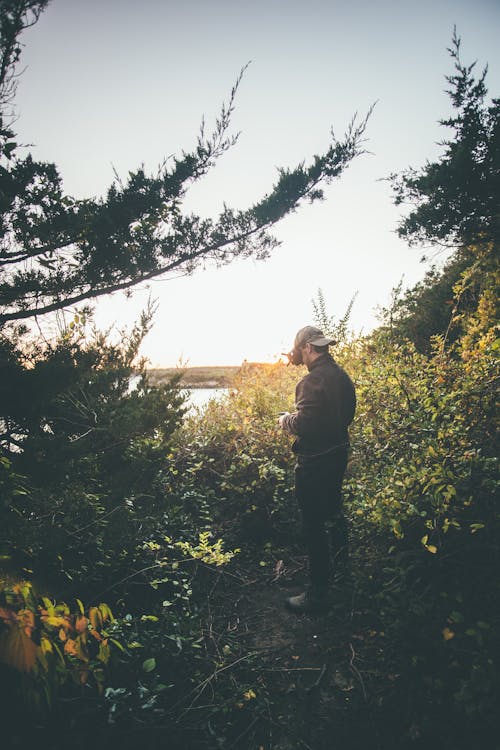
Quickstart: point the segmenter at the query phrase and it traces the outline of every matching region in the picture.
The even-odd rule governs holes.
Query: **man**
[[[328,608],[328,593],[331,557],[334,563],[347,556],[347,530],[342,511],[341,487],[347,463],[349,443],[348,428],[354,416],[356,401],[354,385],[348,375],[334,360],[327,349],[334,341],[324,336],[320,329],[307,325],[299,331],[295,338],[293,351],[288,355],[292,364],[306,364],[309,373],[296,385],[296,411],[279,416],[279,425],[285,431],[295,436],[293,450],[296,456],[295,479],[295,492],[301,513],[303,530],[309,561],[309,573],[310,585],[304,593],[287,599],[286,606],[294,612],[325,612]]]

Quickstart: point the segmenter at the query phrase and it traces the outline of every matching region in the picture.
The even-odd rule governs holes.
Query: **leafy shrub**
[[[50,708],[63,690],[74,692],[76,686],[92,686],[101,695],[106,681],[107,668],[114,650],[123,648],[119,641],[111,637],[113,616],[107,604],[101,604],[85,609],[81,601],[76,601],[77,609],[72,612],[66,603],[55,604],[47,597],[38,598],[28,582],[12,584],[3,583],[0,588],[0,661],[3,665],[5,682],[10,684],[16,700],[35,715],[43,715]]]
[[[498,372],[493,340],[487,345],[481,345],[481,355],[477,358],[471,351],[468,364],[439,349],[432,357],[423,356],[409,343],[393,345],[383,336],[375,337],[360,346],[355,373],[359,400],[358,415],[353,428],[354,475],[349,489],[356,498],[356,513],[383,533],[392,532],[393,539],[402,539],[405,535],[420,542],[429,552],[434,553],[461,529],[467,538],[480,531],[488,535],[487,524],[499,520],[492,499],[497,480],[494,440],[495,379]]]
[[[409,683],[417,727],[427,720],[434,729],[453,712],[474,715],[482,732],[488,723],[499,688],[492,654],[498,653],[500,589],[491,572],[498,569],[500,517],[496,500],[499,484],[495,440],[496,425],[495,386],[498,376],[497,341],[492,329],[478,338],[474,347],[464,347],[463,341],[446,351],[440,338],[435,339],[433,355],[422,355],[411,343],[395,343],[382,331],[359,343],[353,363],[359,402],[352,433],[353,445],[352,473],[346,488],[360,563],[375,581],[373,595],[383,627],[394,648],[400,648],[402,667],[415,674]],[[431,716],[430,704],[449,707]],[[371,585],[366,579],[360,579],[360,586]]]
[[[149,386],[144,363],[137,358],[140,342],[148,329],[150,318],[146,315],[137,327],[115,344],[104,334],[90,331],[82,318],[63,331],[58,341],[42,350],[26,342],[23,359],[18,348],[14,367],[14,350],[6,345],[2,351],[9,356],[9,378],[3,382],[0,394],[0,412],[6,429],[1,440],[2,458],[2,484],[6,490],[1,508],[0,545],[4,554],[11,555],[18,567],[35,569],[46,577],[70,581],[83,577],[88,587],[103,578],[103,565],[121,571],[130,564],[129,555],[135,549],[138,535],[147,538],[148,529],[154,528],[161,513],[158,509],[166,501],[155,481],[174,432],[182,420],[184,398],[175,380],[157,387]],[[22,399],[11,397],[19,388],[18,377],[26,381],[27,388]]]
[[[289,518],[294,516],[295,505],[292,496],[290,439],[276,428],[279,412],[293,408],[294,385],[297,379],[297,370],[278,363],[273,365],[243,365],[229,393],[224,397],[210,401],[204,410],[187,418],[176,440],[165,475],[165,492],[172,494],[183,507],[209,524],[213,522],[239,544],[242,539],[248,541],[264,540],[269,536],[289,526]]]

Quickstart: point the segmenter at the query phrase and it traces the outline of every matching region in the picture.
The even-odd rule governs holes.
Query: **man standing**
[[[295,395],[296,411],[279,416],[279,425],[285,431],[295,436],[293,450],[296,456],[295,477],[295,493],[301,513],[303,530],[309,559],[309,573],[310,585],[304,593],[286,599],[286,606],[294,612],[320,613],[327,610],[331,558],[334,564],[347,556],[347,529],[343,514],[341,489],[347,462],[349,444],[348,427],[354,416],[356,401],[354,385],[348,375],[334,360],[327,349],[334,341],[324,336],[320,329],[307,325],[297,333],[289,358],[293,365],[305,364],[309,372],[297,385]]]

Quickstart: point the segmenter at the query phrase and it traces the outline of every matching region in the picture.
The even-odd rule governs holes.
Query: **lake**
[[[225,394],[228,393],[229,389],[225,387],[195,388],[186,387],[182,389],[188,396],[188,406],[191,408],[202,408],[206,406],[210,400],[219,398]],[[130,391],[134,390],[140,380],[139,376],[134,376],[130,382]]]
[[[188,394],[188,403],[190,408],[202,408],[206,406],[210,400],[219,398],[228,392],[228,388],[186,388],[185,390]]]

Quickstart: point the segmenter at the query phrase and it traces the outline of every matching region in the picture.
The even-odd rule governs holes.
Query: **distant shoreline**
[[[173,368],[153,368],[147,370],[149,378],[153,385],[157,385],[167,382],[173,377],[182,372],[181,384],[186,387],[194,389],[199,388],[227,388],[231,387],[233,381],[241,366],[201,366],[199,367]]]

